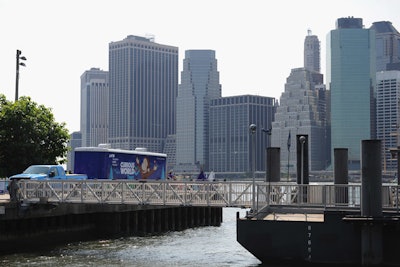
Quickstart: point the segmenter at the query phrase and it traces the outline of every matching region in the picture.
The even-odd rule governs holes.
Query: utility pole
[[[18,101],[19,95],[18,96],[19,78],[19,66],[26,66],[24,62],[20,62],[20,60],[26,60],[26,57],[22,56],[21,55],[22,52],[19,50],[17,50],[16,53],[16,76],[15,93],[15,101]]]

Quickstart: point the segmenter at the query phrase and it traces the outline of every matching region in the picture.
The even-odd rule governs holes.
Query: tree
[[[68,149],[67,144],[69,137],[68,131],[65,127],[65,123],[59,123],[55,122],[54,117],[50,109],[31,101],[30,97],[22,97],[17,101],[13,102],[7,101],[5,96],[0,94],[0,177],[6,177],[21,172],[30,165],[35,164],[61,164],[65,162]]]

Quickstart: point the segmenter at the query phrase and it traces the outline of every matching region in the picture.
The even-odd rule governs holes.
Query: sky
[[[131,0],[0,0],[0,94],[4,94],[9,101],[14,101],[16,76],[16,50],[19,49],[26,58],[26,67],[20,67],[19,84],[19,96],[30,96],[33,101],[51,109],[57,122],[65,122],[70,133],[80,130],[80,76],[92,67],[108,71],[108,51],[109,43],[122,40],[129,35],[145,36],[154,36],[156,43],[179,47],[179,72],[181,72],[185,51],[193,49],[215,49],[223,96],[229,96],[249,94],[271,97],[279,99],[284,89],[285,82],[292,69],[303,67],[303,55],[304,41],[308,30],[318,36],[321,46],[321,72],[325,75],[326,36],[335,26],[338,18],[351,17],[362,18],[365,28],[369,28],[375,21],[390,21],[396,29],[400,31],[400,1],[396,0],[270,0]]]

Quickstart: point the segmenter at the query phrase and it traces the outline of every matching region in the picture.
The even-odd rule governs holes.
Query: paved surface
[[[294,213],[283,214],[277,213],[272,213],[274,214],[270,214],[264,218],[264,220],[268,220],[285,221],[302,221],[319,222],[323,222],[324,220],[324,215],[322,214],[310,214],[304,213],[306,214]]]

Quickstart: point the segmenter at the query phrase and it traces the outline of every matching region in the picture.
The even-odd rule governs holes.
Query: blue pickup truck
[[[30,165],[23,173],[14,175],[8,178],[11,180],[18,179],[44,180],[57,179],[71,179],[82,180],[87,179],[87,174],[67,174],[64,169],[62,165]]]

